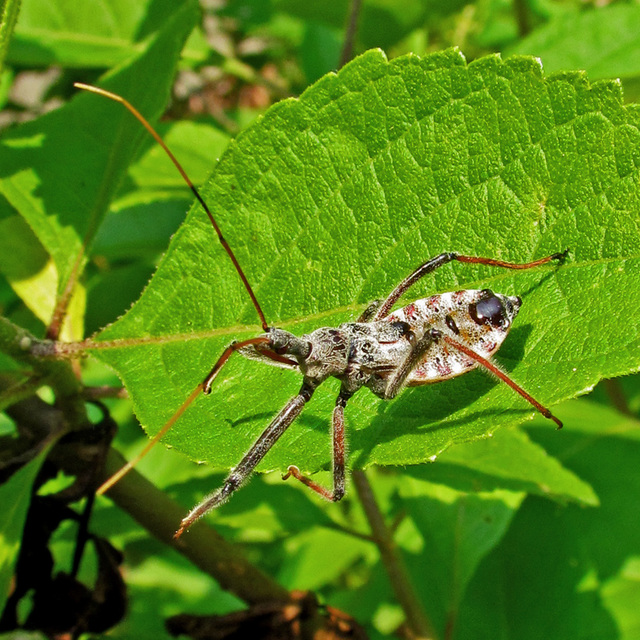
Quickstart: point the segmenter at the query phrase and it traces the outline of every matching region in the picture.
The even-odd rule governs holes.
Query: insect
[[[498,268],[523,270],[534,268],[553,261],[561,262],[569,252],[556,253],[527,263],[517,264],[491,258],[461,255],[453,252],[443,253],[426,261],[394,288],[386,298],[372,302],[357,320],[334,327],[323,327],[299,337],[287,331],[269,326],[258,301],[237,259],[208,207],[171,152],[141,114],[122,97],[89,85],[75,84],[80,87],[121,103],[139,120],[168,154],[206,212],[224,248],[232,261],[257,312],[264,333],[254,338],[232,343],[223,352],[207,375],[138,457],[129,463],[103,485],[98,492],[103,494],[138,461],[171,427],[200,393],[209,394],[213,384],[225,364],[234,353],[269,364],[296,370],[303,376],[300,390],[278,413],[217,490],[207,496],[186,515],[174,537],[179,537],[194,523],[209,511],[222,504],[247,481],[253,470],[302,411],[320,385],[331,376],[340,379],[341,386],[332,415],[333,451],[333,485],[330,490],[301,474],[296,466],[290,465],[283,479],[294,477],[328,501],[339,501],[345,493],[345,409],[350,398],[362,387],[366,387],[381,399],[394,399],[404,387],[439,382],[481,366],[507,384],[544,416],[562,427],[560,420],[497,367],[491,359],[505,339],[521,306],[520,297],[503,295],[487,289],[450,292],[415,301],[400,309],[392,311],[397,301],[420,279],[451,262],[486,265]]]

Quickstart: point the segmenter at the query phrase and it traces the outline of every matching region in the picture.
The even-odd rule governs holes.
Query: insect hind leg
[[[424,357],[434,343],[435,343],[441,338],[441,332],[435,329],[430,329],[418,340],[414,340],[411,349],[403,361],[398,366],[388,378],[379,380],[379,387],[375,382],[369,386],[375,394],[384,399],[389,400],[395,398],[404,386],[408,378],[416,367],[423,361]]]

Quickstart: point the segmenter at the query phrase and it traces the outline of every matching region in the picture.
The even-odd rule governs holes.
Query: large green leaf
[[[591,78],[603,78],[615,75],[623,77],[637,76],[640,72],[640,60],[637,54],[640,29],[640,7],[636,4],[625,4],[621,3],[584,11],[580,11],[572,9],[559,15],[509,49],[509,53],[535,55],[540,57],[547,72],[565,71],[572,69],[582,69],[587,70]]]
[[[354,319],[369,301],[384,295],[423,260],[447,250],[525,262],[570,247],[567,264],[516,273],[485,267],[448,265],[415,286],[407,300],[442,291],[485,286],[524,298],[523,307],[498,359],[515,380],[549,406],[587,390],[600,379],[638,370],[640,312],[638,206],[639,202],[640,110],[622,105],[620,86],[613,81],[591,85],[581,73],[546,78],[534,59],[487,57],[468,65],[456,50],[421,58],[411,55],[388,62],[380,51],[372,51],[309,88],[300,99],[281,102],[230,145],[203,191],[254,287],[269,322],[298,333]],[[200,207],[195,207],[175,237],[154,279],[132,311],[97,337],[94,353],[117,369],[134,399],[136,413],[151,434],[158,430],[207,372],[229,341],[259,334],[254,309]],[[532,408],[511,390],[477,371],[443,384],[408,389],[394,402],[382,402],[364,389],[347,406],[351,460],[354,465],[420,463],[456,442],[472,440],[532,416]],[[222,468],[233,466],[279,408],[299,389],[297,373],[268,367],[235,356],[225,368],[209,398],[200,397],[165,439],[184,453]],[[309,471],[329,464],[328,424],[338,385],[334,380],[321,387],[307,409],[267,457],[263,468],[284,468],[292,462]]]
[[[21,12],[9,54],[9,61],[15,64],[27,66],[43,66],[55,64],[71,67],[110,67],[123,62],[146,49],[145,38],[165,25],[168,17],[177,10],[174,0],[144,0],[138,3],[127,0],[23,0]]]
[[[428,481],[442,483],[456,489],[468,491],[487,491],[500,488],[516,491],[521,491],[554,498],[560,501],[573,500],[591,506],[598,506],[598,499],[589,485],[564,467],[541,447],[530,440],[526,433],[519,429],[504,429],[495,434],[494,438],[461,444],[445,452],[435,465],[418,465],[407,470],[408,474]],[[564,411],[559,411],[560,418],[564,416]]]
[[[445,630],[455,622],[463,595],[480,562],[502,539],[526,494],[500,490],[485,493],[467,494],[442,486],[410,479],[401,490],[406,508],[417,527],[424,541],[419,554],[415,554],[409,565],[412,569],[413,581],[433,625],[440,631],[439,637],[447,637]],[[424,574],[428,567],[428,579]]]
[[[58,290],[62,291],[82,261],[124,173],[143,135],[139,125],[128,113],[107,101],[91,100],[88,95],[82,95],[61,109],[12,130],[0,140],[0,191],[29,224],[45,249],[52,257],[58,273]],[[167,18],[161,29],[145,40],[140,54],[105,78],[104,86],[115,92],[126,92],[148,118],[156,118],[164,110],[176,63],[185,40],[198,17],[197,7],[188,1]]]
[[[482,637],[559,640],[569,638],[587,638],[633,640],[638,638],[638,603],[640,599],[638,560],[640,556],[640,530],[637,509],[640,481],[637,471],[640,454],[640,423],[611,409],[586,400],[577,400],[566,406],[566,433],[556,438],[537,419],[530,431],[531,437],[539,441],[565,465],[590,483],[600,497],[601,505],[598,509],[583,509],[575,505],[559,508],[548,501],[532,497],[522,505],[502,543],[480,568],[469,586],[467,597],[461,608],[454,637],[461,640]]]

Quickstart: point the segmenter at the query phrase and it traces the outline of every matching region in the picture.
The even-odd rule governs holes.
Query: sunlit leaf
[[[413,55],[390,61],[374,50],[312,86],[300,99],[281,102],[227,148],[204,192],[261,301],[269,322],[298,333],[354,319],[370,300],[381,297],[423,260],[447,250],[524,262],[570,247],[568,263],[517,273],[458,265],[446,266],[411,289],[409,300],[442,291],[489,286],[502,293],[522,295],[524,305],[498,359],[515,380],[542,402],[550,405],[584,392],[602,378],[638,370],[640,297],[638,211],[639,111],[622,105],[618,83],[590,84],[582,74],[546,78],[535,60],[488,57],[468,65],[455,50],[421,59]],[[132,395],[138,417],[151,433],[158,430],[207,372],[229,341],[258,334],[255,311],[201,209],[196,206],[173,240],[156,276],[132,311],[100,335],[94,353],[118,370]],[[422,463],[455,442],[472,440],[533,415],[531,407],[510,389],[477,371],[445,383],[406,390],[394,402],[382,402],[364,389],[347,406],[351,460],[354,465]],[[166,440],[192,457],[225,469],[233,465],[301,382],[296,372],[273,369],[235,357],[216,382],[212,396],[199,398]],[[292,463],[311,471],[329,464],[328,423],[337,388],[335,381],[322,386],[302,416],[267,458],[263,468],[283,468]]]

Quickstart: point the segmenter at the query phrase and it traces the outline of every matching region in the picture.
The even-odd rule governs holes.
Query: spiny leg
[[[225,480],[221,488],[205,497],[199,504],[194,507],[182,521],[180,527],[173,537],[177,539],[195,522],[211,510],[225,502],[248,478],[257,465],[297,417],[311,397],[315,388],[305,381],[297,395],[290,400],[254,443],[237,466],[230,473]]]
[[[453,261],[474,264],[480,264],[516,270],[530,269],[547,263],[553,260],[563,260],[568,253],[568,249],[561,253],[556,253],[538,260],[526,263],[512,263],[489,258],[460,255],[452,252],[440,254],[424,263],[400,283],[380,305],[371,320],[381,320],[388,316],[393,306],[402,295],[414,284],[423,277],[440,267]]]
[[[292,476],[317,493],[328,501],[337,502],[345,495],[345,465],[346,451],[345,442],[344,409],[352,393],[341,390],[336,402],[332,417],[333,445],[333,491],[329,490],[301,474],[298,468],[293,465],[289,466],[287,473],[283,477],[283,481]]]

